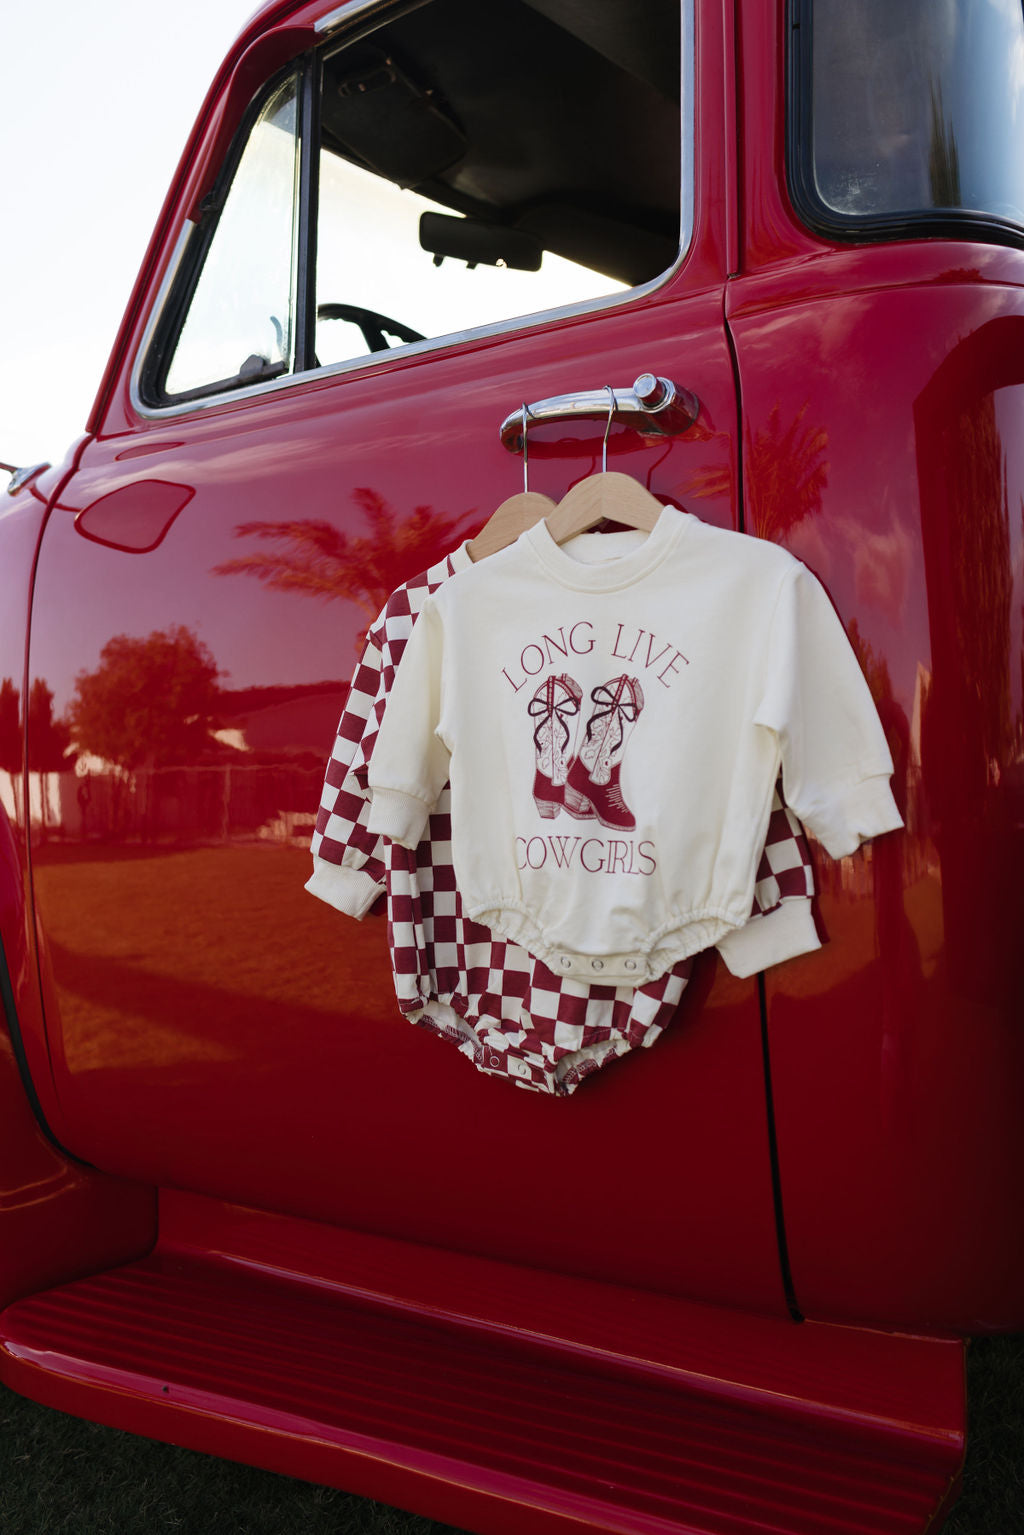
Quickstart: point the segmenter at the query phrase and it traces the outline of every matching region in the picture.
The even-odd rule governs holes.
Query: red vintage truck
[[[478,1532],[905,1534],[938,1528],[955,1498],[964,1448],[964,1339],[1024,1326],[1021,931],[1024,852],[1024,132],[1024,18],[1019,0],[642,0],[271,0],[249,22],[213,82],[168,194],[85,431],[59,465],[19,472],[0,506],[0,978],[6,1027],[0,1057],[0,1379],[19,1393],[85,1417],[360,1492]],[[380,906],[355,923],[304,891],[324,765],[367,627],[392,590],[441,557],[521,484],[522,405],[527,404],[530,486],[557,499],[600,460],[608,384],[615,392],[609,462],[704,521],[783,544],[821,579],[861,662],[888,739],[904,828],[836,861],[811,843],[821,948],[742,981],[706,953],[658,1047],[635,1052],[561,1100],[485,1076],[397,1012]]]

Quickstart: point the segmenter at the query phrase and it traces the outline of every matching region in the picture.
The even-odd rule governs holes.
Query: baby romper
[[[525,1087],[566,1097],[585,1076],[631,1048],[652,1046],[674,1013],[692,968],[692,960],[682,961],[653,983],[640,988],[593,985],[557,975],[518,945],[465,918],[451,860],[449,790],[444,788],[419,845],[413,852],[368,834],[367,768],[398,664],[426,597],[470,561],[464,545],[395,592],[370,630],[353,678],[328,765],[313,843],[314,872],[306,888],[339,910],[360,919],[386,888],[388,901],[388,941],[399,1008],[411,1021],[453,1041],[484,1073],[506,1076]],[[807,940],[808,924],[794,924],[784,949],[782,928],[763,919],[789,902],[809,906],[813,885],[808,849],[797,819],[776,799],[758,874],[747,959],[753,970],[818,944]],[[799,948],[793,944],[793,932],[803,935]]]
[[[777,544],[714,527],[667,506],[647,538],[621,552],[618,534],[594,535],[610,552],[596,561],[555,543],[543,521],[484,562],[456,574],[425,601],[395,677],[369,766],[370,829],[414,849],[443,784],[451,782],[453,859],[465,913],[572,978],[638,986],[713,944],[740,975],[757,871],[781,767],[787,800],[835,858],[853,852],[863,840],[903,825],[888,782],[894,767],[870,692],[835,610],[809,570]],[[549,691],[559,722],[558,777],[547,737],[538,732]]]

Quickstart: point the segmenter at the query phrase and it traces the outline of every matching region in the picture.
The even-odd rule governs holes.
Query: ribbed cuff
[[[892,795],[888,773],[863,780],[836,798],[835,813],[823,816],[817,813],[801,817],[806,825],[821,842],[831,857],[838,858],[854,853],[862,842],[890,831],[900,829],[904,824]]]
[[[370,834],[383,836],[403,847],[414,850],[420,841],[427,822],[430,807],[414,796],[395,789],[374,788],[367,828]]]
[[[813,918],[811,900],[807,897],[791,897],[770,912],[751,918],[744,926],[729,933],[718,943],[717,948],[730,972],[737,977],[746,978],[785,960],[820,948],[821,944]]]
[[[314,856],[314,872],[303,888],[339,911],[360,921],[386,887],[374,879],[364,870],[331,863]]]

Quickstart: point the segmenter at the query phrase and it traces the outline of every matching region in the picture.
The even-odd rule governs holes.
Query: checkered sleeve
[[[765,843],[758,867],[751,915],[744,927],[728,934],[716,947],[730,970],[735,976],[750,976],[775,964],[821,947],[812,911],[814,887],[811,859],[802,825],[785,801],[780,782],[776,785]]]
[[[329,759],[312,841],[313,873],[304,888],[344,913],[361,920],[385,888],[384,849],[380,839],[366,830],[370,804],[365,787],[353,773],[353,766],[381,688],[380,618],[369,632],[362,655],[354,672]]]
[[[458,553],[450,555],[395,590],[368,632],[364,649],[351,683],[328,764],[311,848],[315,870],[305,888],[346,914],[361,918],[385,890],[387,851],[383,839],[366,829],[371,806],[366,774],[399,661],[425,599],[455,572]]]
[[[434,568],[394,592],[374,628],[374,632],[379,651],[377,690],[352,757],[351,772],[365,794],[369,795],[368,775],[369,765],[400,660],[426,598],[450,574],[446,565],[441,576]]]

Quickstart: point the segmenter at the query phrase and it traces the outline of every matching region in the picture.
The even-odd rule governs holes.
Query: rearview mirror
[[[480,264],[526,271],[539,271],[542,263],[543,247],[534,235],[470,218],[463,218],[427,212],[420,215],[419,236],[422,248],[432,253],[437,266],[446,257],[465,261],[470,269]]]

